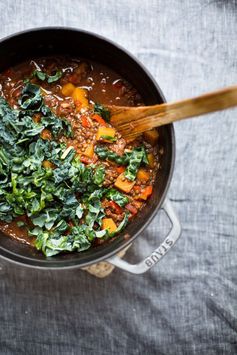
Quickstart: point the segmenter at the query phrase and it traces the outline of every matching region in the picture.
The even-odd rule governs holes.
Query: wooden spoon
[[[232,86],[189,99],[168,103],[150,106],[129,107],[117,106],[108,106],[111,114],[111,124],[116,127],[121,134],[126,138],[132,138],[150,129],[188,118],[205,114],[229,108],[237,105],[237,86]]]

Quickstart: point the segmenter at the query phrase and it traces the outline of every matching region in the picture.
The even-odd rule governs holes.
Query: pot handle
[[[158,248],[153,251],[150,255],[140,262],[136,264],[131,264],[122,259],[116,255],[106,260],[113,265],[117,267],[133,274],[141,274],[147,271],[161,260],[176,242],[180,236],[181,232],[181,225],[179,220],[175,212],[169,199],[166,199],[161,207],[165,212],[169,219],[172,225],[171,229],[163,242],[159,246]]]

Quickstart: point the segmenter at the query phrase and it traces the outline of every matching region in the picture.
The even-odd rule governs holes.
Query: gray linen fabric
[[[106,279],[97,279],[80,270],[54,272],[30,270],[1,260],[0,283],[0,354],[38,354],[68,355],[73,354],[209,354],[237,354],[237,348],[237,181],[237,109],[176,124],[177,152],[176,167],[169,195],[179,215],[183,229],[181,239],[160,264],[143,276],[134,276],[117,269]],[[118,42],[138,57],[156,78],[168,100],[183,98],[237,82],[237,2],[233,0],[179,0],[156,1],[128,0],[108,1],[54,0],[28,1],[0,0],[0,11],[1,37],[23,29],[49,25],[73,26],[97,32]],[[131,262],[137,261],[148,254],[166,232],[168,227],[165,216],[160,214],[128,252],[126,258]]]

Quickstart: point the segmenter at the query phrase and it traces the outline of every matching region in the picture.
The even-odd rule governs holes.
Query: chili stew
[[[132,141],[127,141],[109,124],[110,114],[105,105],[115,104],[126,106],[142,105],[142,99],[138,92],[125,80],[112,70],[98,63],[81,59],[58,57],[54,58],[48,57],[29,61],[8,69],[0,75],[0,229],[5,234],[35,247],[47,256],[52,256],[62,252],[83,251],[87,249],[112,240],[117,236],[145,205],[151,195],[155,178],[159,168],[158,131],[153,130]]]

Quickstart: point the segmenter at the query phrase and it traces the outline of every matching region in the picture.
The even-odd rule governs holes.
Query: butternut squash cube
[[[112,218],[103,218],[102,223],[102,229],[105,230],[105,229],[109,231],[109,233],[112,233],[116,231],[117,227],[115,223]]]
[[[54,169],[55,167],[55,165],[51,162],[47,160],[45,160],[42,162],[42,166],[46,169]]]
[[[68,83],[64,85],[63,86],[61,91],[64,96],[70,96],[73,92],[75,88],[75,87],[72,83]]]
[[[151,153],[150,152],[147,156],[148,161],[149,165],[149,167],[154,168],[155,164],[155,158],[153,154]]]
[[[144,136],[145,140],[153,146],[157,144],[159,135],[158,131],[156,129],[152,129],[152,130],[144,132]]]
[[[116,132],[114,128],[110,127],[99,126],[96,137],[96,140],[101,140],[109,143],[113,143],[113,139],[115,136]],[[111,141],[110,139],[111,137]]]
[[[139,195],[135,197],[135,199],[142,200],[147,200],[148,197],[152,194],[153,188],[151,185],[146,187],[145,187]]]
[[[45,128],[45,129],[42,130],[40,135],[43,140],[51,140],[52,138],[51,130],[50,132],[49,130]]]
[[[95,145],[92,144],[88,145],[84,153],[84,155],[85,155],[90,158],[92,158],[94,154],[94,146]]]
[[[75,88],[71,95],[74,101],[75,105],[79,108],[84,108],[89,106],[89,104],[87,96],[87,90],[86,90],[82,88],[78,87],[76,88]]]
[[[146,182],[150,179],[150,175],[148,171],[142,168],[140,168],[137,173],[137,178],[142,181]]]
[[[135,185],[136,181],[131,181],[126,178],[125,179],[124,173],[121,173],[117,178],[114,185],[119,189],[124,192],[127,193],[129,193],[133,187]]]

